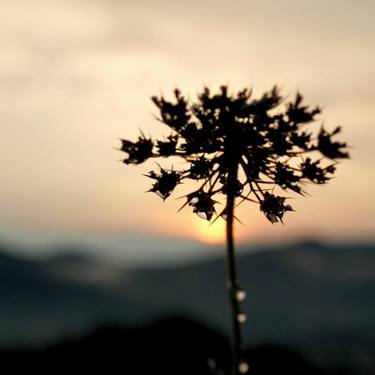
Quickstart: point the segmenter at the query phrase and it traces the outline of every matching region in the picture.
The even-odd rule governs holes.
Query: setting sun
[[[224,243],[225,239],[225,221],[220,218],[211,225],[208,221],[197,218],[195,218],[195,222],[197,239],[201,242],[205,243],[212,244]]]

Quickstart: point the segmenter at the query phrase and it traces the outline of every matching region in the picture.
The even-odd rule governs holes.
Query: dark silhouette
[[[230,349],[227,345],[227,340],[215,331],[193,321],[178,317],[172,317],[146,326],[129,328],[110,326],[99,328],[84,337],[68,339],[64,341],[47,346],[31,349],[0,350],[0,362],[3,370],[10,370],[14,373],[35,371],[39,374],[89,372],[110,374],[117,373],[120,369],[124,374],[211,375],[214,368],[219,373],[230,366]],[[316,375],[334,375],[339,374],[334,370],[328,370],[313,364],[295,352],[284,348],[272,346],[265,346],[245,351],[244,356],[252,362],[252,372],[256,375],[267,375],[280,373],[291,374]]]
[[[228,287],[232,313],[232,352],[233,360],[232,375],[247,372],[249,367],[242,357],[242,341],[240,324],[246,322],[246,314],[241,311],[239,304],[246,297],[246,293],[238,283],[234,252],[233,223],[236,198],[242,199],[239,203],[246,201],[258,203],[260,209],[271,223],[282,222],[284,214],[294,209],[286,202],[287,197],[277,195],[273,192],[277,187],[283,190],[291,190],[304,196],[302,184],[307,182],[321,184],[327,182],[335,170],[336,160],[350,157],[345,150],[346,144],[331,140],[341,129],[337,126],[331,133],[322,128],[316,137],[305,126],[314,121],[320,112],[318,107],[312,109],[302,104],[302,96],[298,93],[294,101],[285,102],[282,109],[283,99],[276,86],[258,99],[252,99],[252,90],[245,89],[229,96],[227,86],[222,86],[219,94],[211,94],[207,87],[199,94],[197,102],[190,102],[183,97],[178,89],[174,91],[176,103],[169,102],[162,97],[152,97],[153,101],[160,111],[159,120],[173,131],[166,139],[154,141],[142,133],[137,142],[122,139],[122,149],[127,155],[123,163],[130,164],[140,164],[150,158],[177,156],[183,157],[190,165],[188,169],[179,171],[165,169],[159,166],[160,172],[151,171],[146,175],[155,181],[150,190],[165,200],[184,179],[204,181],[200,187],[187,195],[185,205],[189,205],[198,216],[209,221],[215,216],[224,218],[226,222],[228,271],[229,283]],[[226,206],[217,215],[215,207],[217,202],[214,198],[218,193],[226,196]],[[324,158],[335,161],[323,166],[321,163]]]
[[[221,332],[226,332],[227,322],[227,303],[221,283],[225,275],[224,259],[219,257],[177,266],[155,266],[151,268],[134,269],[114,267],[113,273],[119,272],[119,278],[110,282],[95,284],[76,277],[76,272],[83,277],[91,273],[100,274],[108,265],[87,257],[60,255],[44,259],[21,258],[5,254],[15,250],[0,245],[0,347],[40,345],[66,337],[79,337],[94,326],[106,324],[140,326],[159,317],[178,314],[213,327]],[[299,243],[280,246],[276,249],[260,248],[254,254],[240,253],[238,257],[239,271],[251,297],[243,301],[243,307],[251,312],[251,325],[244,326],[243,332],[247,342],[254,349],[265,343],[295,350],[321,367],[337,369],[342,368],[355,375],[374,374],[375,334],[373,320],[375,313],[375,280],[373,272],[375,264],[375,246],[369,244],[325,245],[318,242],[306,241]],[[66,254],[81,253],[82,248],[63,248]],[[263,364],[255,355],[248,358],[255,360],[263,369],[269,361]],[[185,333],[183,329],[177,333],[182,341]],[[206,361],[212,353],[207,349]],[[141,345],[133,350],[143,350]],[[252,361],[251,370],[256,365]]]

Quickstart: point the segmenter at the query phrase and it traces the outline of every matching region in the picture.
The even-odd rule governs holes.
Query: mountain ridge
[[[0,253],[0,346],[28,343],[35,343],[58,338],[62,335],[83,333],[92,327],[110,322],[118,324],[141,324],[173,313],[203,322],[225,334],[228,330],[229,310],[226,293],[226,265],[224,256],[172,266],[126,268],[119,265],[102,264],[101,260],[82,257],[61,255],[51,259],[30,259],[9,255],[3,247]],[[238,268],[241,285],[247,290],[248,297],[243,304],[243,309],[248,315],[248,322],[244,326],[244,337],[248,344],[273,343],[288,347],[302,348],[305,353],[319,357],[328,353],[334,357],[342,357],[344,352],[351,351],[354,356],[374,354],[375,330],[372,322],[375,315],[375,276],[371,271],[375,263],[375,245],[329,245],[310,241],[293,245],[289,244],[265,250],[247,252],[241,251],[238,256]],[[63,271],[73,265],[74,272],[84,277],[106,269],[106,275],[117,274],[115,278],[84,282]]]

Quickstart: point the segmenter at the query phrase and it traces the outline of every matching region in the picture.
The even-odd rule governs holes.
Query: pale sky
[[[280,85],[287,96],[300,90],[308,104],[322,106],[324,110],[321,118],[327,128],[343,125],[342,139],[352,145],[352,159],[339,165],[335,178],[327,185],[305,187],[311,196],[306,198],[293,195],[295,212],[286,214],[284,226],[270,224],[254,205],[242,206],[236,213],[245,225],[237,227],[237,236],[241,241],[258,242],[307,236],[341,240],[374,238],[375,180],[374,154],[375,126],[375,1],[315,0],[234,1],[208,0],[173,1],[67,0],[0,0],[0,164],[0,239],[34,236],[54,238],[94,235],[124,234],[132,232],[210,242],[219,239],[223,224],[210,229],[187,208],[176,215],[180,202],[171,197],[164,204],[156,195],[144,193],[152,182],[142,175],[154,167],[153,162],[134,167],[118,163],[123,155],[116,150],[119,137],[135,139],[140,129],[156,137],[168,133],[168,129],[153,119],[154,107],[149,97],[162,92],[168,96],[176,86],[191,97],[205,85],[215,88],[227,83],[233,90],[251,86],[258,95],[275,84]]]

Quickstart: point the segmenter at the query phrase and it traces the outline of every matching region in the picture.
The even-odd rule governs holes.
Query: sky
[[[277,83],[288,97],[300,90],[307,104],[322,106],[321,122],[328,128],[343,125],[341,138],[350,144],[352,159],[339,165],[335,178],[328,185],[307,187],[309,198],[294,196],[293,206],[297,212],[287,214],[284,226],[270,224],[255,205],[242,205],[236,214],[245,225],[236,225],[236,237],[240,242],[259,243],[306,237],[315,237],[331,240],[373,240],[375,231],[373,215],[375,207],[374,189],[375,91],[375,5],[374,1],[318,0],[249,1],[195,0],[186,1],[54,0],[0,1],[0,167],[0,239],[25,242],[82,238],[109,238],[113,236],[141,238],[163,238],[201,243],[215,243],[223,240],[224,222],[210,227],[187,208],[177,214],[181,201],[170,198],[164,203],[155,195],[143,193],[150,187],[150,180],[141,175],[154,167],[154,161],[137,166],[126,166],[119,161],[124,155],[118,152],[119,138],[136,139],[140,129],[155,137],[168,133],[167,128],[154,120],[155,109],[150,99],[152,95],[163,93],[168,97],[177,86],[191,98],[205,85],[214,89],[226,83],[233,91],[252,86],[256,97]],[[141,255],[147,257],[153,249],[147,248]]]

